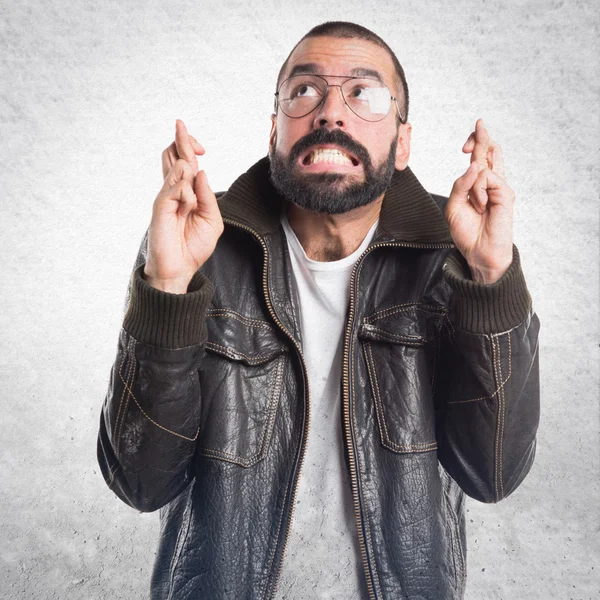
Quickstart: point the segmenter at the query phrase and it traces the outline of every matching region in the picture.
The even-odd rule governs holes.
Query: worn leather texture
[[[298,477],[310,401],[305,385],[297,307],[283,230],[274,227],[259,233],[230,217],[213,255],[203,267],[198,293],[212,283],[212,297],[205,311],[194,316],[205,324],[202,339],[184,347],[166,348],[148,343],[137,332],[123,329],[101,418],[98,457],[107,484],[122,500],[141,511],[161,510],[161,537],[151,585],[152,599],[273,599],[290,521],[293,491]],[[356,482],[357,535],[364,541],[363,563],[371,597],[383,600],[455,600],[463,598],[466,578],[465,494],[483,502],[498,502],[516,489],[532,466],[539,415],[538,342],[539,319],[531,310],[508,330],[483,333],[459,329],[453,319],[456,294],[443,269],[453,245],[440,243],[426,247],[417,239],[406,245],[398,244],[384,218],[366,254],[357,263],[353,277],[346,343],[348,369],[344,369],[342,418],[346,462]],[[143,242],[132,279],[131,305],[143,300],[145,246]]]

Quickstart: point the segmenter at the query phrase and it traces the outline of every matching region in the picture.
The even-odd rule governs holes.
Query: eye
[[[364,85],[355,85],[351,90],[349,94],[349,98],[354,99],[365,101],[369,101],[369,92],[370,88]]]
[[[310,97],[314,97],[320,95],[318,90],[312,85],[307,83],[302,83],[295,87],[291,94],[291,98]]]

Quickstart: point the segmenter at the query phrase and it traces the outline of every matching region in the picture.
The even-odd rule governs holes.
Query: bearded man
[[[532,467],[539,414],[537,339],[538,327],[512,238],[514,193],[505,181],[501,151],[479,119],[462,149],[472,157],[468,170],[455,181],[449,200],[426,192],[408,167],[411,133],[408,90],[402,66],[385,42],[362,26],[336,21],[313,28],[293,49],[278,76],[268,153],[217,200],[196,160],[205,150],[178,120],[174,143],[163,152],[164,185],[155,201],[151,223],[132,276],[128,306],[100,426],[98,458],[108,485],[124,501],[141,511],[161,510],[161,537],[152,580],[152,599],[455,599],[464,597],[466,570],[464,496],[495,503],[514,491]]]

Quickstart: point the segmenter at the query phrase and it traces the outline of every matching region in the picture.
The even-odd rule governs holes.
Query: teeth
[[[326,162],[335,164],[352,166],[353,164],[350,158],[339,150],[330,148],[322,148],[314,150],[310,153],[306,162],[307,165]]]

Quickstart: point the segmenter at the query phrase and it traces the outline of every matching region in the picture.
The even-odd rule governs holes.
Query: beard
[[[338,129],[330,130],[318,129],[297,141],[292,148],[287,158],[275,150],[269,152],[271,180],[277,191],[287,200],[306,210],[317,213],[340,214],[371,203],[388,189],[395,170],[395,155],[397,144],[397,137],[392,142],[388,157],[379,167],[375,168],[365,147],[352,139],[349,135]],[[299,156],[311,146],[331,143],[350,152],[358,158],[364,170],[364,181],[345,183],[350,177],[344,173],[301,173],[297,163]]]

